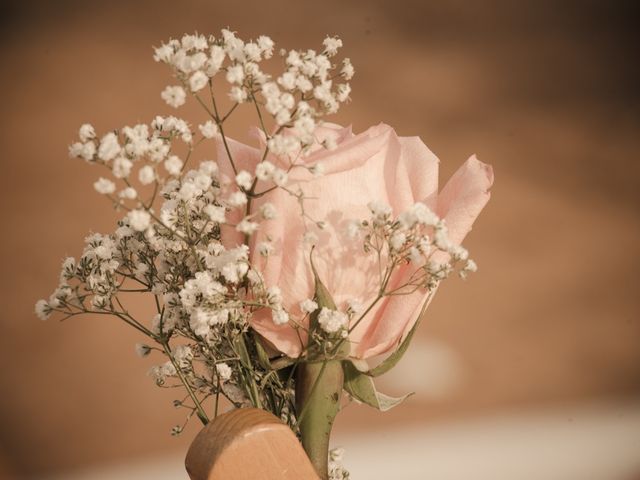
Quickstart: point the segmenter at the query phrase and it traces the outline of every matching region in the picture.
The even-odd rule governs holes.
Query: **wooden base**
[[[196,436],[187,453],[185,465],[191,480],[320,480],[300,443],[290,428],[273,415],[263,410],[252,408],[234,410],[219,416],[211,422]]]

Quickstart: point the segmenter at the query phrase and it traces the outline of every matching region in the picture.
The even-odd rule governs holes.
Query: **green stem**
[[[333,424],[340,407],[340,402],[344,379],[343,369],[340,360],[327,360],[299,364],[296,371],[296,408],[297,412],[302,444],[311,462],[322,480],[328,480],[328,458],[330,437]]]

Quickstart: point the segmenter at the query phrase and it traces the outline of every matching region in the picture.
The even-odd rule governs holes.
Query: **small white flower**
[[[186,93],[181,86],[167,86],[161,93],[161,98],[170,106],[177,108],[185,104],[186,98]]]
[[[113,165],[113,175],[117,178],[125,178],[129,176],[132,168],[134,164],[127,158],[123,157],[119,157],[114,160]]]
[[[218,173],[218,166],[215,161],[208,160],[210,161],[203,161],[200,165],[199,170],[204,173],[208,175],[213,177],[214,176]]]
[[[349,84],[341,84],[338,86],[336,98],[340,102],[344,102],[348,100],[351,92],[351,88]]]
[[[262,36],[258,37],[257,42],[258,45],[261,50],[263,55],[266,59],[270,58],[273,54],[274,42],[270,37],[262,35]]]
[[[361,313],[364,309],[364,307],[360,300],[356,299],[350,299],[347,301],[348,311],[348,312],[356,314]]]
[[[178,193],[178,198],[186,202],[193,201],[196,197],[202,193],[202,190],[195,185],[191,180],[190,182],[186,182],[182,184]]]
[[[211,138],[215,137],[218,133],[218,129],[217,125],[211,120],[209,120],[203,124],[199,126],[199,129],[202,135],[206,138]]]
[[[274,249],[273,245],[269,242],[259,242],[257,245],[257,250],[260,255],[264,257],[268,257],[269,255],[273,254]]]
[[[274,305],[281,305],[283,298],[281,289],[277,286],[272,286],[267,289],[267,297],[269,304]]]
[[[101,177],[93,184],[94,188],[98,193],[103,194],[111,194],[115,192],[116,187],[115,183],[110,180]]]
[[[295,105],[295,100],[294,96],[289,93],[283,93],[280,97],[280,101],[283,107],[289,110],[293,109]]]
[[[409,251],[409,260],[414,264],[418,265],[422,263],[423,259],[422,253],[421,253],[419,249],[415,247],[411,247]]]
[[[229,197],[228,202],[230,205],[234,207],[238,207],[246,204],[247,202],[247,197],[243,192],[239,191],[232,193]]]
[[[226,221],[225,214],[225,208],[221,206],[211,205],[211,204],[204,207],[203,211],[213,222],[218,223],[223,223]]]
[[[130,225],[134,230],[139,231],[144,231],[149,227],[151,218],[149,213],[144,210],[132,210],[128,215]]]
[[[247,235],[251,235],[252,234],[259,228],[259,224],[255,222],[250,221],[245,218],[236,226],[236,230]]]
[[[310,299],[306,299],[302,301],[299,305],[301,309],[304,313],[312,313],[318,309],[318,304],[314,301]]]
[[[193,358],[193,352],[191,348],[187,345],[178,345],[175,349],[173,353],[176,361],[181,368],[188,368]]]
[[[469,254],[467,250],[463,247],[455,244],[450,247],[449,251],[455,261],[466,261],[468,258]]]
[[[395,232],[391,237],[389,241],[390,245],[393,250],[398,251],[402,248],[406,241],[406,235],[402,232]]]
[[[233,86],[230,90],[229,94],[229,98],[234,102],[238,103],[242,103],[246,101],[248,97],[248,95],[247,91],[243,88],[237,86]]]
[[[228,68],[226,76],[226,80],[230,83],[235,84],[241,84],[244,79],[244,71],[242,65],[235,65]]]
[[[311,91],[313,88],[313,84],[309,79],[304,76],[301,75],[297,77],[296,81],[296,85],[297,89],[304,93]]]
[[[137,192],[134,188],[130,187],[126,187],[119,193],[119,197],[126,199],[132,200],[136,198],[137,198]]]
[[[217,363],[216,366],[216,370],[217,374],[222,382],[227,382],[225,381],[231,380],[230,379],[232,375],[232,370],[227,363]]]
[[[326,37],[323,42],[324,48],[325,46],[325,51],[328,56],[334,56],[337,52],[339,48],[343,46],[342,40],[337,37]]]
[[[280,308],[278,309],[272,309],[272,321],[277,325],[283,325],[288,323],[289,321],[289,315],[284,309]]]
[[[468,259],[464,268],[464,270],[468,271],[469,272],[477,272],[478,268],[478,267],[475,261],[471,259]]]
[[[199,70],[192,74],[189,80],[189,85],[192,92],[196,92],[200,90],[206,86],[208,82],[208,78],[206,74]]]
[[[239,171],[235,178],[236,182],[237,185],[245,189],[246,190],[250,190],[253,180],[251,174],[245,170]]]
[[[163,375],[168,376],[172,376],[176,375],[177,372],[175,367],[171,361],[167,361],[160,367]]]
[[[161,46],[154,49],[154,55],[153,57],[156,62],[170,62],[174,52],[172,45],[162,44]]]
[[[281,108],[277,113],[275,116],[275,120],[277,124],[277,125],[282,126],[287,124],[291,119],[291,115],[289,111],[285,108]]]
[[[303,63],[299,52],[295,50],[290,50],[287,55],[286,62],[287,64],[293,67],[301,67]]]
[[[314,176],[314,177],[318,177],[323,176],[325,172],[325,168],[323,163],[319,162],[312,166],[309,170]]]
[[[329,334],[333,334],[345,329],[348,324],[348,317],[344,313],[323,307],[318,316],[318,323],[323,330]]]
[[[471,259],[467,259],[466,263],[464,267],[459,273],[460,277],[465,278],[468,276],[468,273],[472,273],[476,272],[478,268],[476,262]]]
[[[87,142],[93,139],[97,136],[96,135],[94,128],[91,124],[84,124],[80,127],[79,132],[79,137],[82,143],[83,142]]]
[[[138,174],[138,178],[141,184],[146,185],[152,183],[155,179],[155,173],[152,167],[148,165],[146,165],[139,170]]]
[[[287,71],[280,76],[277,81],[285,90],[294,90],[296,82],[296,78],[297,78],[295,73],[291,71]]]
[[[454,247],[448,236],[448,232],[446,228],[443,224],[441,227],[436,227],[434,235],[434,242],[437,248],[444,251],[448,251]]]
[[[268,161],[264,161],[257,164],[255,173],[257,178],[262,181],[266,181],[270,179],[274,172],[276,167],[272,163]]]
[[[164,166],[168,173],[173,176],[178,176],[181,172],[182,167],[183,163],[181,159],[175,155],[171,155],[164,163]]]
[[[262,216],[265,220],[270,220],[276,218],[277,215],[277,211],[275,206],[271,203],[267,202],[260,207],[260,212]]]
[[[212,45],[210,52],[210,57],[208,62],[208,66],[207,73],[212,76],[216,74],[220,69],[224,61],[226,54],[223,48],[217,45]]]
[[[332,449],[329,453],[331,463],[332,462],[340,463],[342,462],[344,457],[345,449],[341,447],[337,447]]]
[[[288,175],[287,172],[281,169],[277,169],[273,172],[272,177],[273,181],[276,185],[280,187],[284,187],[287,183],[288,179]]]
[[[197,335],[201,337],[206,337],[209,332],[210,328],[209,321],[209,317],[207,313],[202,309],[196,307],[191,313],[189,321],[189,326],[193,332]]]
[[[404,228],[411,228],[417,223],[428,226],[435,226],[439,224],[440,220],[436,214],[428,207],[423,203],[417,202],[399,216],[398,219]]]
[[[46,300],[42,299],[37,301],[35,305],[35,312],[39,319],[44,320],[48,319],[51,313],[51,308]]]
[[[391,207],[387,204],[383,202],[379,201],[373,201],[368,204],[368,207],[374,216],[376,220],[383,220],[391,215],[392,211]]]
[[[148,345],[140,343],[136,343],[135,346],[135,351],[137,356],[141,358],[145,357],[150,354],[151,349]]]
[[[121,149],[117,137],[114,133],[111,132],[102,137],[98,151],[98,157],[105,161],[109,161],[115,158],[119,154]]]
[[[69,157],[80,157],[88,161],[92,161],[94,156],[96,152],[96,146],[92,141],[85,143],[77,142],[73,144],[69,147]]]
[[[252,62],[259,62],[261,58],[261,50],[258,44],[252,42],[245,44],[244,49],[246,58]]]
[[[117,229],[116,228],[115,235],[116,239],[120,240],[124,238],[129,237],[133,235],[133,231],[128,227],[124,226],[122,226]]]
[[[343,65],[340,73],[345,80],[350,80],[353,78],[354,74],[354,68],[352,64],[351,63],[349,58],[345,58],[343,61]]]

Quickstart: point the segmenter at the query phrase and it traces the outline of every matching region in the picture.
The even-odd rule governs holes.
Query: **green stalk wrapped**
[[[336,416],[340,409],[340,404],[344,382],[344,375],[342,361],[349,351],[349,341],[342,341],[338,352],[327,353],[320,344],[315,344],[313,340],[314,335],[319,332],[318,315],[322,308],[336,309],[336,305],[328,291],[321,281],[311,258],[311,265],[315,280],[315,292],[314,299],[319,308],[311,315],[309,326],[309,343],[305,360],[298,364],[296,372],[296,409],[302,444],[317,472],[322,480],[328,479],[328,457],[331,431]]]
[[[326,480],[328,476],[328,457],[330,437],[334,420],[340,408],[340,402],[344,379],[343,368],[340,360],[327,360],[300,364],[297,369],[296,380],[296,408],[298,412],[299,425],[302,444],[305,450],[321,479]]]

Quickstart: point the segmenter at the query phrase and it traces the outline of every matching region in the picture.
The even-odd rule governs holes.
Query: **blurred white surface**
[[[523,411],[422,427],[416,426],[388,431],[368,431],[357,434],[338,435],[334,443],[346,447],[345,462],[355,480],[611,480],[632,480],[640,478],[640,400],[624,403],[575,406],[532,411]],[[161,458],[46,478],[52,480],[188,480],[183,465],[183,457]]]

